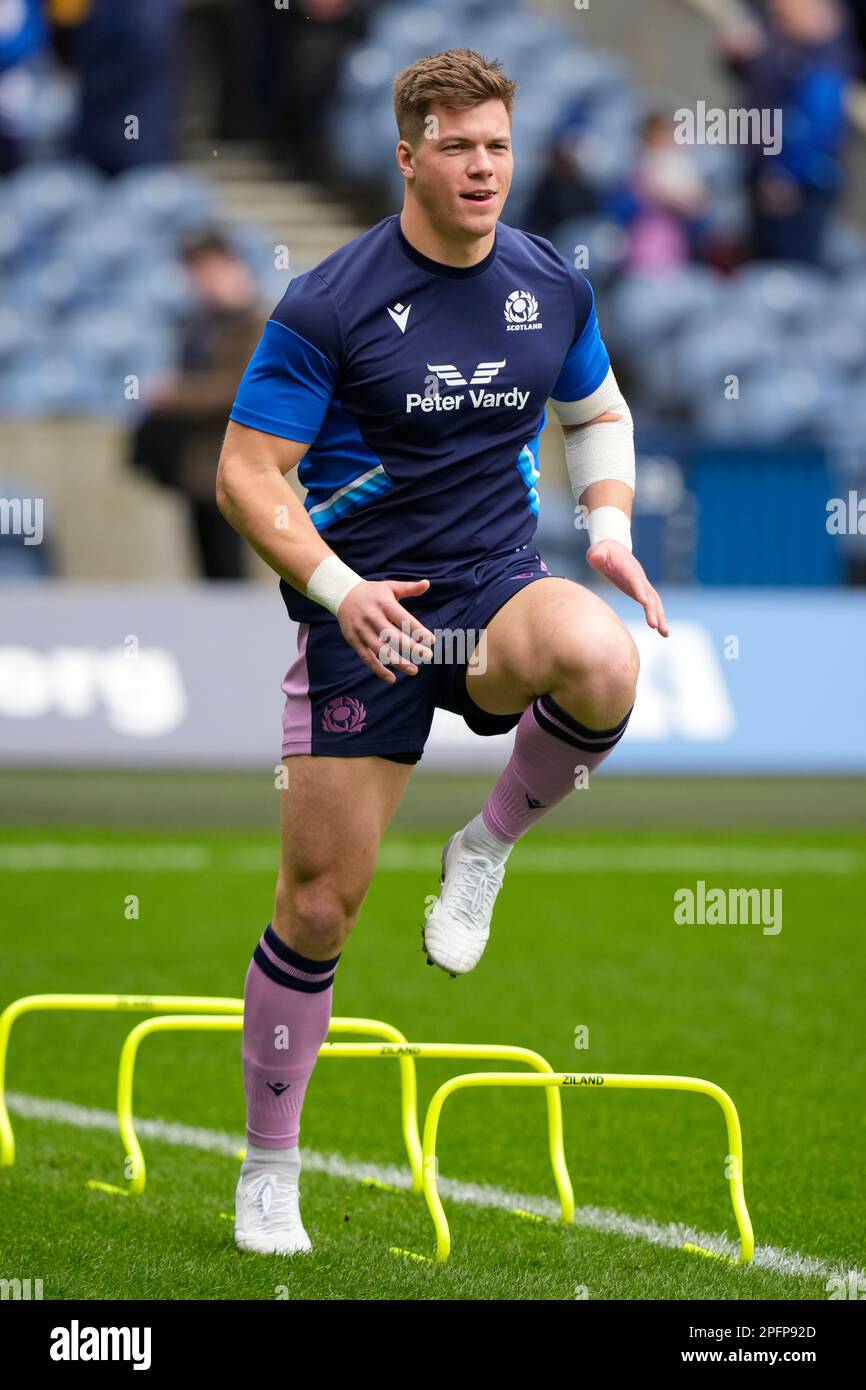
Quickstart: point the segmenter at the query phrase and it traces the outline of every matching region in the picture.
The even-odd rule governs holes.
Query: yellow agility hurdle
[[[670,1075],[552,1073],[547,1075],[529,1075],[522,1073],[470,1073],[454,1077],[439,1087],[430,1101],[425,1121],[423,1143],[424,1193],[436,1232],[436,1263],[443,1263],[448,1259],[451,1249],[450,1230],[438,1191],[436,1149],[439,1120],[445,1100],[459,1090],[477,1087],[515,1086],[526,1087],[564,1088],[627,1089],[652,1089],[696,1092],[708,1095],[720,1105],[724,1113],[727,1129],[731,1200],[740,1236],[740,1253],[737,1261],[688,1242],[682,1247],[689,1252],[744,1265],[753,1259],[754,1237],[745,1199],[743,1180],[743,1151],[740,1121],[732,1099],[723,1089],[711,1082],[698,1078]]]
[[[8,1005],[0,1015],[0,1166],[13,1166],[15,1159],[15,1141],[6,1100],[6,1066],[12,1025],[25,1013],[50,1011],[79,1011],[92,1012],[110,1011],[157,1012],[172,1009],[201,1013],[243,1014],[243,1000],[234,998],[166,995],[144,995],[77,993],[45,993],[21,997]]]
[[[392,1036],[388,1043],[323,1043],[318,1056],[364,1059],[393,1058],[399,1063],[401,1078],[401,1111],[403,1135],[412,1176],[412,1192],[423,1191],[422,1151],[417,1119],[417,1080],[415,1059],[497,1060],[524,1063],[542,1074],[553,1074],[549,1063],[539,1054],[519,1046],[482,1044],[410,1043],[388,1025],[374,1020],[348,1018],[332,1018],[330,1032],[372,1032],[381,1037],[385,1028]],[[118,1120],[120,1133],[131,1172],[128,1189],[99,1187],[140,1194],[146,1189],[146,1164],[134,1122],[134,1070],[141,1041],[155,1033],[189,1031],[240,1031],[243,1018],[170,1015],[144,1020],[133,1028],[123,1044],[118,1082]],[[565,1159],[561,1103],[558,1091],[548,1089],[547,1098],[549,1150],[554,1179],[560,1201],[562,1221],[572,1223],[574,1215],[574,1197]]]
[[[237,1026],[242,1027],[243,998],[211,996],[46,993],[25,996],[9,1004],[0,1016],[0,1167],[13,1165],[15,1161],[15,1141],[6,1099],[6,1070],[11,1030],[14,1022],[26,1013],[53,1011],[118,1012],[161,1012],[166,1009],[183,1010],[186,1014],[232,1016],[239,1020]],[[343,1018],[331,1019],[330,1030],[338,1032],[362,1032],[398,1044],[406,1042],[404,1034],[390,1024],[378,1020]],[[415,1132],[406,1132],[407,1149],[418,1175],[418,1188],[420,1192],[420,1161],[421,1146],[417,1123],[417,1092],[412,1058],[408,1056],[401,1070],[404,1089],[410,1095]],[[120,1097],[123,1070],[123,1052],[117,1089]]]
[[[140,1046],[145,1038],[155,1033],[197,1031],[230,1032],[243,1030],[243,1016],[165,1015],[143,1020],[129,1032],[122,1047],[118,1075],[117,1109],[119,1130],[129,1169],[129,1187],[124,1189],[93,1183],[104,1190],[141,1195],[146,1187],[146,1164],[134,1122],[133,1110],[134,1072]],[[367,1034],[387,1041],[400,1065],[403,1137],[413,1178],[413,1191],[422,1191],[421,1142],[418,1126],[417,1079],[413,1053],[401,1031],[384,1021],[362,1018],[334,1016],[329,1022],[329,1032]],[[379,1055],[380,1044],[326,1044],[320,1050],[320,1057],[329,1047],[346,1048],[361,1047],[370,1049],[369,1055]],[[347,1051],[344,1055],[357,1055]]]
[[[549,1062],[539,1053],[517,1045],[495,1044],[405,1042],[401,1044],[378,1046],[374,1044],[325,1042],[320,1049],[319,1057],[333,1056],[358,1058],[395,1057],[399,1060],[408,1054],[414,1058],[448,1060],[494,1060],[522,1063],[544,1076],[554,1074]],[[562,1221],[570,1224],[574,1218],[574,1195],[565,1157],[561,1101],[557,1090],[547,1090],[548,1145],[552,1171],[560,1203]],[[423,1191],[423,1151],[417,1173],[413,1167],[413,1191]],[[408,1122],[407,1099],[404,1092],[404,1124]]]

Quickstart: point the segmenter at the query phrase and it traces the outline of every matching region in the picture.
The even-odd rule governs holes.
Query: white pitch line
[[[680,1223],[661,1224],[650,1219],[635,1218],[612,1209],[586,1206],[575,1209],[575,1226],[678,1250],[687,1241],[729,1256],[737,1255],[738,1245],[725,1234],[705,1233]],[[9,1110],[21,1117],[110,1132],[117,1131],[117,1116],[111,1111],[19,1093],[6,1093]],[[442,1196],[459,1203],[511,1212],[516,1208],[555,1220],[559,1214],[558,1204],[549,1198],[512,1192],[494,1186],[441,1178],[438,1185]],[[236,1158],[246,1140],[225,1132],[156,1119],[136,1119],[137,1134],[150,1139]],[[345,1158],[338,1154],[323,1154],[304,1148],[302,1152],[303,1169],[358,1183],[370,1179],[411,1191],[411,1177],[405,1168]],[[753,1265],[789,1278],[855,1278],[866,1281],[866,1271],[829,1264],[826,1260],[771,1246],[757,1246]]]
[[[520,845],[509,867],[510,875],[524,873],[674,873],[705,874],[738,873],[767,876],[789,874],[847,875],[866,871],[866,855],[843,849],[805,847],[796,849],[688,844],[677,846],[628,845],[592,848],[547,845],[529,842]],[[45,843],[0,846],[0,872],[83,872],[200,872],[214,865],[227,872],[276,872],[277,849],[254,848],[224,851],[202,844],[118,846],[117,845]],[[378,871],[438,872],[439,850],[393,840],[383,843],[378,860]]]
[[[0,870],[14,872],[88,871],[168,871],[199,872],[208,867],[213,857],[208,847],[194,844],[176,845],[137,845],[121,846],[83,843],[73,844],[43,842],[34,844],[8,845],[0,847]]]
[[[847,874],[866,870],[866,856],[847,850],[813,850],[762,849],[755,846],[684,845],[679,847],[661,846],[613,846],[605,848],[558,847],[527,843],[520,847],[508,867],[509,873],[617,873],[690,872],[699,874],[729,872],[759,873],[764,875],[790,873]],[[439,858],[417,847],[385,842],[382,847],[376,867],[388,870],[438,870]]]

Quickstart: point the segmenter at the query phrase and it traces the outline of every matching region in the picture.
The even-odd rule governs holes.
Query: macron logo
[[[392,319],[399,328],[401,333],[405,333],[408,316],[412,305],[404,307],[399,302],[392,308],[388,306],[388,312]]]

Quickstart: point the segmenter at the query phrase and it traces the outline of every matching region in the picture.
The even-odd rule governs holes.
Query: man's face
[[[834,30],[833,8],[822,0],[770,0],[768,11],[771,20],[787,37],[796,41],[808,43],[816,42],[829,36]]]
[[[200,302],[215,309],[232,309],[245,307],[254,299],[256,290],[254,278],[246,263],[237,257],[217,252],[210,252],[196,258],[189,267],[192,280]]]
[[[497,98],[468,109],[457,109],[436,103],[432,106],[412,162],[416,195],[432,224],[451,235],[461,231],[469,238],[482,236],[492,231],[505,203],[513,172],[510,123],[504,103]]]

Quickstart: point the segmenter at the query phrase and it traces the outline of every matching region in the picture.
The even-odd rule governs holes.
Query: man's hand
[[[166,410],[170,409],[176,401],[177,381],[177,374],[170,372],[161,372],[150,377],[143,384],[142,395],[144,404],[153,411]]]
[[[429,586],[429,579],[414,581],[387,580],[381,581],[365,581],[352,588],[340,604],[337,616],[343,637],[369,668],[387,683],[395,684],[397,676],[381,662],[378,655],[384,644],[391,648],[393,665],[411,675],[417,674],[418,668],[411,659],[430,660],[435,636],[396,600],[401,598],[424,593]]]
[[[642,567],[633,554],[618,541],[606,540],[591,546],[586,553],[587,562],[596,571],[603,574],[623,592],[643,606],[648,625],[664,637],[669,636],[669,629],[660,597],[648,581]]]

